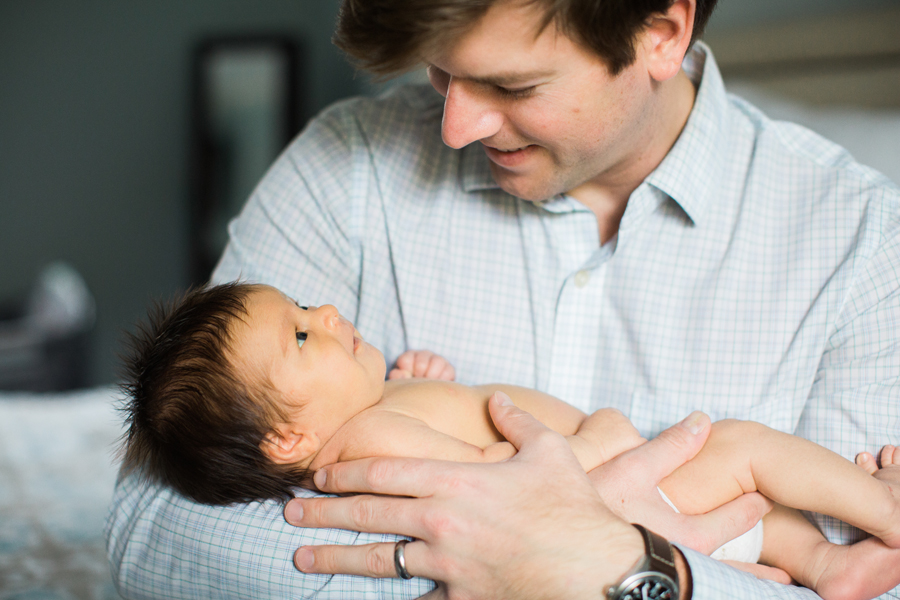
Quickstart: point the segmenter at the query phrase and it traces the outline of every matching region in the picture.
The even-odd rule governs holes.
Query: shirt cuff
[[[692,584],[692,600],[719,600],[726,598],[733,600],[779,599],[792,600],[820,600],[820,597],[809,589],[797,586],[788,586],[768,580],[762,580],[679,544],[675,544],[685,557],[691,572]]]

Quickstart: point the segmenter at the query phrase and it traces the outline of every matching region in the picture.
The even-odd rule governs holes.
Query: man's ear
[[[291,425],[279,424],[271,431],[267,433],[261,444],[261,449],[266,456],[276,464],[297,464],[310,457],[320,449],[320,442],[318,436],[311,432],[295,431]]]
[[[649,73],[654,80],[661,82],[671,78],[679,72],[685,55],[690,45],[694,24],[696,0],[675,0],[666,12],[652,15],[646,28],[641,35],[641,41]]]

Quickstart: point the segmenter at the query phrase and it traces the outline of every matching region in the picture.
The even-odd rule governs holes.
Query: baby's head
[[[127,377],[125,385],[127,423],[123,463],[126,471],[138,471],[202,503],[217,504],[292,496],[291,488],[309,483],[308,463],[346,420],[380,399],[384,384],[384,360],[380,352],[361,340],[355,329],[330,306],[302,308],[272,287],[234,283],[194,290],[175,304],[153,311],[149,324],[132,337],[132,352],[126,363]]]

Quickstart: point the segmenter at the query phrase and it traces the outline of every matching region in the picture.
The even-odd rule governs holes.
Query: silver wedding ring
[[[411,540],[404,540],[397,541],[394,551],[394,561],[395,567],[398,577],[407,580],[413,577],[408,571],[406,567],[405,550],[405,545]]]

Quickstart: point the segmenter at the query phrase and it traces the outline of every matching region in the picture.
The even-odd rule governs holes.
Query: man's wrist
[[[607,589],[606,596],[607,600],[677,600],[681,598],[690,598],[690,592],[684,594],[679,581],[682,575],[687,579],[690,575],[687,563],[681,553],[664,538],[638,524],[633,524],[634,529],[640,534],[643,544],[643,552],[633,565],[618,581]]]
[[[678,548],[673,545],[674,560],[679,582],[679,600],[690,600],[692,597],[692,579],[690,567],[682,552]]]

